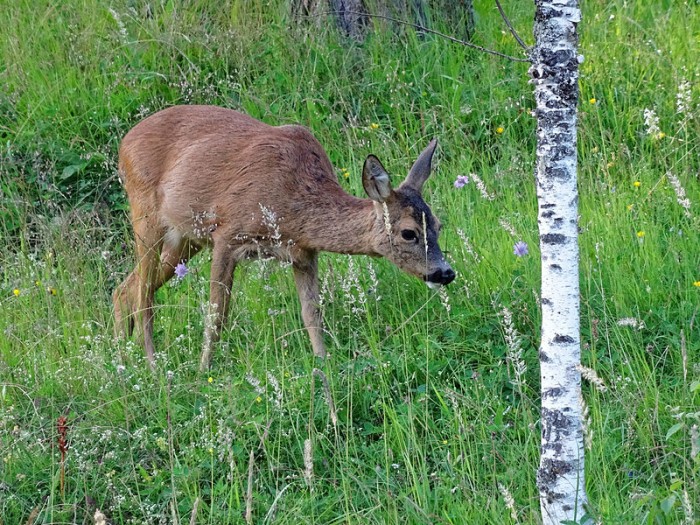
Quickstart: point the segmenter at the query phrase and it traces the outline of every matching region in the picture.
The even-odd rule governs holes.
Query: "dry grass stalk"
[[[336,411],[329,384],[327,377],[321,369],[314,368],[312,373],[321,379],[324,391],[325,396],[329,409],[331,421],[334,427],[338,426],[337,425],[337,416]]]
[[[252,524],[252,511],[253,489],[253,475],[254,463],[255,455],[254,450],[251,449],[249,457],[248,472],[248,477],[246,497],[246,504],[245,519],[247,524]]]

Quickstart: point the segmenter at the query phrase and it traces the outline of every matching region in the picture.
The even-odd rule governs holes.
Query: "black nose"
[[[456,278],[456,273],[449,267],[445,269],[440,269],[427,276],[426,281],[439,284],[446,285],[450,283]]]

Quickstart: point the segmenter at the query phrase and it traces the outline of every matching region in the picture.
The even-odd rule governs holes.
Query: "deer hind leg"
[[[302,319],[309,334],[314,355],[322,358],[326,357],[326,350],[323,340],[323,326],[321,313],[319,305],[318,262],[318,252],[306,252],[302,257],[298,257],[294,260],[293,267],[295,282],[301,305]]]
[[[205,371],[210,367],[211,360],[212,346],[219,340],[222,328],[228,314],[233,276],[237,260],[222,238],[219,243],[215,242],[212,255],[210,283],[210,299],[206,314],[204,339],[200,364],[200,370]]]
[[[113,295],[113,300],[115,312],[115,330],[119,336],[124,333],[130,335],[135,327],[142,341],[149,361],[153,366],[155,359],[154,355],[153,330],[153,298],[159,282],[160,266],[159,262],[163,239],[164,230],[155,220],[148,217],[142,217],[133,221],[136,244],[137,264],[129,276],[118,286]]]

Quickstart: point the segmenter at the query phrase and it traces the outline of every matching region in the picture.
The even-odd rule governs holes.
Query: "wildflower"
[[[469,184],[469,176],[467,175],[458,175],[457,178],[454,183],[454,187],[456,188],[460,188],[464,187],[468,182]]]
[[[633,185],[635,188],[639,188],[641,186],[641,182],[639,181],[635,181],[633,184]]]
[[[589,98],[589,103],[593,105],[597,103],[597,102],[596,98],[591,98],[590,100]]]
[[[51,295],[55,296],[57,295],[57,291],[56,289],[52,287],[48,287],[47,290]]]
[[[370,124],[370,128],[373,130],[375,130],[379,128],[379,124],[373,122],[373,123]]]
[[[207,380],[209,384],[213,383],[213,377],[209,376]]]
[[[645,232],[643,231],[638,231],[636,234],[639,239],[640,237],[640,239],[644,237],[645,236]]]
[[[691,217],[690,209],[691,203],[689,199],[687,198],[685,190],[682,185],[679,179],[673,173],[669,172],[665,175],[671,184],[673,188],[676,195],[678,204],[683,208],[686,216]]]
[[[677,109],[676,113],[685,116],[689,119],[691,119],[693,114],[689,112],[692,105],[691,84],[686,80],[684,80],[679,84],[676,99],[677,105]]]
[[[475,184],[479,190],[483,198],[492,202],[495,198],[486,188],[485,183],[474,173],[468,175]]]
[[[667,135],[663,132],[658,132],[655,137],[655,138],[659,140],[665,138],[666,136]]]
[[[693,286],[698,287],[700,287],[700,280],[693,282]]]
[[[522,257],[528,255],[529,251],[528,250],[528,244],[523,241],[518,241],[513,247],[513,252],[515,256]]]
[[[518,235],[515,230],[511,223],[510,223],[504,218],[499,218],[499,223],[503,228],[506,231],[512,236],[516,238],[518,237]]]
[[[638,320],[635,318],[627,317],[629,318],[622,318],[617,321],[617,326],[624,327],[631,327],[638,330],[641,330],[645,328],[645,324],[643,320]]]
[[[189,270],[183,261],[182,263],[182,261],[176,265],[175,270],[175,274],[178,279],[183,279],[189,272]]]
[[[442,444],[445,445],[449,444],[448,443],[448,441],[449,440],[446,439],[442,440]]]
[[[341,168],[341,175],[345,178],[349,178],[349,170],[346,168]]]
[[[659,126],[659,119],[656,114],[654,109],[645,108],[643,111],[644,120],[648,135],[656,137],[661,133]]]
[[[13,291],[13,295],[16,297],[18,297],[21,293],[22,292],[18,289],[16,287]]]
[[[262,399],[260,396],[257,396],[255,400],[257,403],[261,403]]]
[[[629,204],[628,206],[627,204],[627,209],[628,211],[632,211],[632,210],[634,206],[633,204]]]
[[[497,135],[498,134],[502,134],[504,132],[504,128],[499,126],[496,130]]]
[[[39,287],[41,286],[41,282],[40,280],[36,280],[34,284],[35,284],[35,286]]]

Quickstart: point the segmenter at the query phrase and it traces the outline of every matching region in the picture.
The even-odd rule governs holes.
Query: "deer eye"
[[[401,230],[401,235],[404,240],[409,241],[413,241],[417,240],[417,235],[415,231],[411,230]]]

